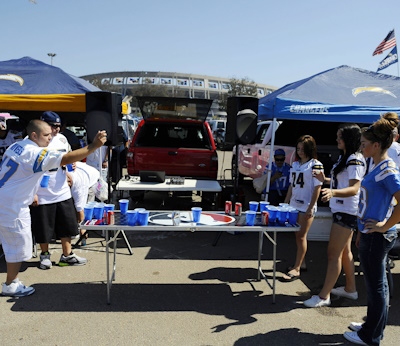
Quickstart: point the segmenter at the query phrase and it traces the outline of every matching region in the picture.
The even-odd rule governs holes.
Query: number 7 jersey
[[[303,164],[298,161],[293,162],[292,167],[290,171],[290,183],[292,187],[292,193],[290,203],[291,206],[302,212],[306,212],[307,209],[311,200],[314,189],[317,186],[322,185],[322,182],[312,176],[312,170],[319,170],[323,171],[323,166],[321,162],[315,159],[312,159]],[[316,203],[315,205],[314,213],[316,210]]]

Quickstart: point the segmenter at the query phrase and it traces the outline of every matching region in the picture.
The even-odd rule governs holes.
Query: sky
[[[287,84],[341,65],[347,65],[372,71],[376,71],[380,61],[391,51],[384,51],[381,55],[372,56],[373,51],[393,28],[400,36],[400,1],[394,0],[383,3],[375,0],[343,0],[329,1],[319,0],[94,0],[0,0],[0,12],[3,31],[1,39],[0,61],[18,59],[27,56],[50,64],[51,60],[47,53],[55,53],[53,64],[68,73],[77,76],[108,72],[133,71],[154,71],[192,73],[227,78],[248,78],[256,82],[279,88]],[[398,77],[398,64],[394,64],[380,72]]]

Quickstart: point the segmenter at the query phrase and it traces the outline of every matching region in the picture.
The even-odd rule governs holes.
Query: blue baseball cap
[[[58,114],[52,111],[47,111],[43,113],[40,119],[48,123],[53,124],[61,124],[61,119]]]
[[[277,149],[275,152],[274,156],[284,156],[286,155],[284,150],[282,149]]]

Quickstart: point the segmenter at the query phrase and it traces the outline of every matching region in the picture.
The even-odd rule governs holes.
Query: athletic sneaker
[[[39,264],[40,269],[45,269],[43,270],[50,269],[52,267],[52,263],[50,259],[50,254],[49,252],[45,252],[40,254],[40,266]]]
[[[357,322],[351,322],[348,328],[353,331],[357,332],[362,329],[362,327],[363,323]]]
[[[14,279],[10,285],[6,285],[6,283],[3,283],[2,288],[2,295],[5,296],[18,297],[22,297],[30,295],[34,293],[35,289],[32,287],[27,287],[17,278],[18,279]]]
[[[319,307],[328,306],[331,304],[330,297],[329,297],[326,299],[322,299],[317,295],[313,295],[311,298],[305,301],[304,302],[304,306],[311,308]]]
[[[356,300],[358,299],[358,292],[356,291],[351,293],[346,291],[344,286],[340,286],[342,287],[333,288],[330,293],[340,297],[344,297],[349,299]]]
[[[59,263],[59,266],[79,266],[84,265],[87,263],[87,259],[85,258],[80,257],[75,254],[71,252],[72,253],[68,256],[64,256],[62,253]]]
[[[344,334],[344,338],[349,341],[355,344],[362,345],[368,345],[368,344],[361,340],[356,331],[352,331],[354,332],[345,332]]]

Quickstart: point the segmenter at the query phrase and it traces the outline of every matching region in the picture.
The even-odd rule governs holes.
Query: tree
[[[257,86],[255,82],[247,77],[241,79],[231,78],[229,82],[230,86],[229,90],[227,94],[220,94],[218,101],[219,109],[225,111],[227,110],[227,98],[231,96],[239,96],[241,95],[257,97]]]

